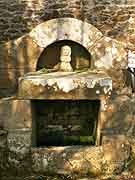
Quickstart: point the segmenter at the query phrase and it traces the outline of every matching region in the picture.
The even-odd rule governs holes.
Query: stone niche
[[[89,51],[85,47],[80,44],[73,41],[67,40],[61,40],[53,43],[49,45],[44,49],[37,62],[36,72],[31,72],[27,74],[19,79],[19,89],[18,94],[20,98],[29,99],[67,99],[71,100],[90,99],[96,100],[111,93],[112,87],[112,81],[111,77],[106,74],[103,70],[98,72],[94,64],[94,62]],[[65,70],[60,70],[60,65],[62,64],[61,59],[70,59],[71,63],[65,64]],[[70,47],[70,55],[62,56],[62,48],[66,46]],[[70,72],[66,69],[69,64],[72,70]],[[89,89],[91,91],[89,94]]]
[[[53,43],[45,48],[40,57],[37,64],[37,70],[39,70],[45,67],[46,68],[50,69],[54,68],[55,65],[59,63],[60,59],[60,50],[62,46],[67,45],[71,47],[71,56],[72,62],[71,60],[71,65],[74,71],[75,70],[80,70],[86,68],[88,69],[89,68],[92,66],[91,61],[90,53],[84,47],[77,43],[73,41],[65,40],[61,40],[63,41],[60,41]]]

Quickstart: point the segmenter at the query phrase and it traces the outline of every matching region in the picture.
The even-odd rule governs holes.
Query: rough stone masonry
[[[24,178],[28,177],[32,179],[37,176],[54,174],[74,177],[95,176],[106,174],[108,175],[119,174],[127,170],[131,173],[135,173],[135,140],[135,96],[131,84],[130,75],[127,70],[128,66],[129,50],[134,58],[135,50],[135,4],[134,0],[57,0],[0,0],[0,99],[0,179],[7,179]],[[98,73],[104,73],[107,78],[109,77],[109,84],[110,90],[106,93],[96,94],[96,98],[101,101],[101,105],[97,135],[100,140],[97,146],[73,147],[74,146],[66,147],[38,148],[32,146],[33,121],[33,115],[31,97],[38,100],[39,96],[38,92],[46,90],[39,84],[34,84],[34,88],[30,90],[32,82],[28,79],[28,87],[19,89],[21,86],[20,79],[26,80],[28,77],[27,73],[36,71],[36,66],[40,56],[47,46],[54,42],[67,39],[80,44],[85,47],[90,54],[94,64],[96,78]],[[101,89],[100,85],[95,85],[97,89],[93,89],[86,86],[86,79],[83,77],[84,87],[78,85],[74,94],[77,98],[79,93],[87,99],[91,99],[91,93]],[[82,31],[79,24],[86,24],[85,29],[83,29],[86,39],[82,43],[80,36]],[[58,23],[62,28],[58,39],[55,36],[56,28]],[[64,97],[68,96],[72,92],[70,88],[69,91],[64,93]],[[38,36],[42,30],[45,40]],[[59,88],[57,94],[63,96]],[[47,97],[42,95],[42,99]],[[26,92],[21,94],[19,92]]]

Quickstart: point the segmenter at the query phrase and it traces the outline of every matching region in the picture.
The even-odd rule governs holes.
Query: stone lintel
[[[26,99],[99,99],[103,96],[107,96],[111,94],[112,86],[112,81],[110,77],[105,74],[101,73],[92,73],[88,71],[85,72],[56,72],[50,73],[44,74],[46,73],[37,74],[39,73],[28,74],[23,77],[22,76],[19,80],[19,90],[18,94],[19,98]]]

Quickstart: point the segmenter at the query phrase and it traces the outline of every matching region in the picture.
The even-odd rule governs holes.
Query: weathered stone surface
[[[29,100],[20,100],[22,101],[12,98],[4,98],[0,100],[0,111],[1,127],[7,129],[25,128],[31,128],[32,118],[31,109],[31,105]]]
[[[120,134],[126,134],[127,136],[134,135],[135,133],[135,126],[134,122],[135,118],[135,108],[134,110],[135,102],[135,98],[133,97],[131,97],[131,98],[126,95],[123,95],[119,96],[113,97],[109,99],[106,105],[107,105],[106,114],[104,121],[104,127],[108,132],[106,133],[109,133],[109,128],[111,134],[115,133]]]
[[[4,175],[4,173],[7,169],[8,165],[7,160],[8,155],[7,146],[7,131],[3,130],[0,130],[0,179],[3,173]]]
[[[7,131],[5,130],[0,130],[0,148],[6,148],[7,144]]]
[[[107,37],[104,37],[104,38],[97,42],[95,46],[92,51],[92,56],[91,56],[94,63],[95,68],[98,70],[106,72],[111,78],[113,83],[113,89],[117,91],[119,90],[121,91],[125,86],[126,88],[126,84],[125,82],[126,76],[124,73],[124,69],[127,69],[128,65],[128,61],[126,48],[125,44],[123,44],[120,42],[119,42]]]
[[[102,36],[102,33],[99,31],[93,26],[85,22],[72,18],[61,18],[57,19],[54,19],[46,22],[39,25],[30,32],[30,37],[32,37],[37,44],[42,47],[46,47],[56,41],[61,40],[66,40],[68,39],[76,42],[83,45],[87,49],[94,45]],[[82,33],[82,29],[83,27],[83,31]],[[70,26],[70,31],[69,29]],[[46,41],[43,40],[45,39]],[[52,32],[53,30],[53,34]],[[83,42],[82,40],[83,38]]]
[[[9,165],[8,162],[8,152],[6,148],[1,148],[0,146],[0,179],[5,173],[6,171],[7,173],[8,165]]]
[[[0,96],[10,96],[15,94],[16,92],[18,82],[18,78],[26,73],[31,71],[35,71],[36,67],[37,60],[42,50],[42,48],[38,47],[29,36],[25,36],[20,38],[15,41],[10,41],[0,46],[1,51],[0,52],[0,60],[1,58],[0,65]]]
[[[47,148],[41,149],[43,148],[36,149],[32,149],[32,165],[34,172],[38,173],[45,172],[43,173],[50,172],[48,173],[67,174],[77,174],[75,173],[82,175],[98,175],[102,173],[102,165],[103,155],[102,148],[100,147],[90,147],[72,146],[67,147],[69,146],[65,147],[57,147]]]
[[[35,72],[39,57],[43,51],[43,48],[45,48],[52,43],[56,41],[65,40],[71,40],[80,44],[84,46],[91,56],[91,61],[94,65],[97,70],[105,70],[111,77],[113,81],[114,89],[123,88],[125,83],[123,80],[123,74],[122,69],[127,69],[127,50],[124,48],[128,46],[124,43],[121,43],[110,38],[103,37],[102,33],[93,26],[85,22],[72,18],[58,18],[60,19],[55,19],[42,23],[32,30],[29,34],[14,41],[11,41],[2,45],[1,46],[0,56],[2,60],[0,64],[0,73],[3,78],[0,79],[1,95],[2,97],[4,94],[4,90],[7,89],[9,93],[16,93],[17,87],[17,82],[18,78],[26,73],[34,70]],[[83,32],[81,31],[83,26]]]
[[[104,160],[106,161],[107,165],[106,169],[106,173],[111,173],[109,174],[115,173],[119,173],[123,170],[124,166],[124,163],[129,159],[130,155],[130,146],[129,142],[125,136],[123,135],[106,135],[108,136],[103,136],[102,142],[103,144]]]
[[[11,129],[9,130],[8,131],[8,135],[7,139],[8,143],[8,147],[9,151],[19,153],[23,156],[24,155],[30,151],[31,141],[31,129]],[[20,157],[21,159],[21,156]]]
[[[15,39],[15,38],[23,35],[28,32],[34,27],[39,24],[47,20],[60,17],[73,17],[79,19],[83,19],[94,25],[100,29],[104,34],[115,37],[123,39],[123,41],[126,36],[127,28],[127,22],[129,17],[134,15],[134,10],[135,4],[133,0],[104,0],[100,1],[96,0],[83,0],[83,2],[77,0],[73,0],[68,2],[60,0],[56,1],[40,0],[35,1],[35,0],[30,1],[28,0],[24,0],[16,1],[12,0],[8,1],[2,0],[0,3],[0,30],[1,34],[0,39],[2,41],[6,41],[10,39]]]
[[[98,129],[102,128],[104,157],[102,159],[103,151],[96,152],[99,147],[91,148],[89,147],[82,150],[78,149],[72,153],[72,149],[52,149],[36,149],[32,150],[33,164],[33,169],[36,173],[41,172],[52,171],[56,173],[62,173],[81,172],[84,174],[91,173],[95,175],[101,172],[101,167],[105,166],[103,172],[109,173],[121,171],[129,156],[130,151],[130,147],[127,141],[119,134],[123,134],[127,136],[132,149],[132,154],[134,154],[134,140],[133,142],[135,131],[135,112],[134,110],[135,100],[130,87],[129,89],[125,83],[126,75],[125,70],[127,67],[128,52],[135,53],[135,4],[134,0],[79,0],[65,1],[59,0],[55,1],[41,0],[19,0],[0,0],[0,77],[0,97],[7,96],[17,92],[18,78],[31,71],[35,71],[39,57],[46,46],[55,41],[66,39],[75,41],[83,45],[89,52],[94,65],[97,70],[105,71],[112,80],[113,84],[113,95],[110,97],[102,97],[100,114],[101,118]],[[9,150],[5,149],[6,143],[6,134],[0,134],[0,176],[3,171],[8,172],[7,168],[14,173],[14,176],[20,176],[25,173],[31,167],[30,154],[31,139],[30,134],[26,129],[21,132],[14,129],[31,128],[30,101],[7,100],[0,100],[0,129],[5,128],[10,129],[8,136],[8,144]],[[72,24],[66,19],[62,25],[60,20],[60,28],[57,27],[58,23],[51,23],[57,21],[56,19],[50,21],[50,30],[45,24],[49,24],[46,20],[57,18],[65,18],[71,19]],[[45,93],[41,83],[37,89],[32,87],[25,93],[30,93],[29,95],[35,91],[34,98],[38,91]],[[99,97],[99,86],[95,97],[93,95],[96,92],[91,92],[94,99]],[[85,90],[83,94],[83,98],[89,96],[90,92]],[[65,93],[60,92],[62,96],[73,99],[73,94],[67,97]],[[57,91],[56,86],[53,90],[55,98],[60,96],[56,94]],[[83,93],[77,90],[75,99]],[[52,90],[47,90],[49,97],[53,95]],[[79,82],[77,88],[86,85]],[[28,35],[25,34],[34,28],[36,28]],[[6,43],[1,43],[9,40],[13,40]],[[72,163],[67,162],[68,157]],[[61,91],[63,87],[59,86]],[[30,82],[26,85],[30,86]],[[84,19],[84,22],[79,21]],[[34,38],[31,38],[31,33]],[[71,158],[70,154],[74,155]],[[42,29],[39,27],[46,27]],[[24,38],[20,36],[25,35]],[[34,43],[33,39],[37,41]],[[40,34],[39,38],[36,37]],[[35,43],[39,41],[41,43]],[[106,100],[105,98],[111,98]],[[14,40],[19,37],[21,38]]]
[[[91,54],[95,56],[94,57],[92,56],[94,58],[95,66],[98,69],[108,70],[112,68],[115,69],[126,69],[127,67],[127,52],[125,48],[126,48],[125,44],[123,44],[120,42],[119,42],[107,37],[104,37],[96,43],[94,49],[93,47],[94,54]]]
[[[29,129],[11,129],[13,130],[8,130],[7,144],[8,152],[8,156],[9,170],[9,174],[19,174],[20,176],[24,174],[25,173],[27,174],[30,170],[30,166],[31,158],[30,154],[31,140],[31,130]]]
[[[106,95],[111,93],[112,87],[112,82],[110,78],[107,75],[103,74],[94,73],[87,71],[85,72],[70,72],[57,72],[46,74],[45,73],[41,74],[36,73],[32,75],[29,74],[21,78],[20,77],[19,88],[19,96],[20,98],[31,99],[66,99],[87,99],[99,97],[103,95]]]

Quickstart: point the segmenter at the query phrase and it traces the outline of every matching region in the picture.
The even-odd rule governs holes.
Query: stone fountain
[[[19,96],[20,98],[37,99],[99,99],[99,97],[106,95],[110,93],[111,93],[112,87],[112,81],[110,77],[104,73],[102,72],[98,72],[90,69],[90,67],[86,69],[77,70],[73,70],[73,69],[70,63],[71,61],[71,47],[66,45],[61,48],[60,62],[55,65],[53,69],[49,69],[43,68],[38,71],[34,73],[29,73],[19,79]]]

